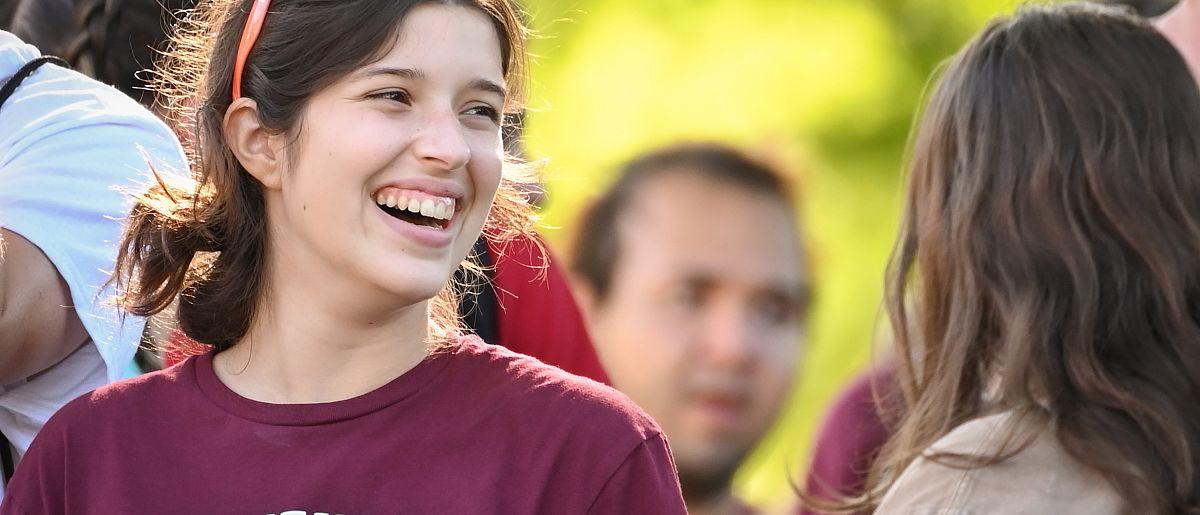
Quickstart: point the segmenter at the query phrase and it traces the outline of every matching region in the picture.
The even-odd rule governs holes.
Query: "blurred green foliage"
[[[744,498],[767,507],[794,502],[790,484],[801,484],[813,433],[831,396],[878,352],[875,347],[883,274],[898,220],[905,142],[924,89],[934,70],[993,16],[1013,10],[1017,0],[525,0],[535,31],[527,142],[532,157],[547,157],[548,206],[544,213],[551,244],[564,254],[577,213],[614,178],[611,172],[624,160],[656,146],[681,140],[712,139],[732,142],[766,154],[795,171],[817,295],[795,389],[781,421],[738,475],[736,489]]]

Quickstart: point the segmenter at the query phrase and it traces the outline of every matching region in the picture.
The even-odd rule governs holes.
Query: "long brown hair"
[[[178,297],[178,322],[185,335],[223,351],[238,341],[248,331],[265,286],[263,270],[268,246],[262,186],[244,169],[223,141],[222,120],[231,100],[232,71],[236,49],[252,0],[209,0],[180,20],[172,36],[172,44],[157,74],[156,90],[189,156],[193,181],[174,185],[163,181],[137,200],[121,244],[114,278],[123,289],[122,306],[132,314],[149,315],[161,312]],[[525,73],[525,31],[519,14],[508,0],[275,0],[247,63],[242,86],[243,95],[255,99],[262,125],[280,133],[297,131],[307,99],[346,74],[381,57],[410,9],[423,3],[438,3],[468,6],[488,15],[500,38],[505,79],[512,94],[506,112],[518,111]],[[517,184],[532,179],[527,169],[509,160],[484,233],[498,239],[532,231],[533,215]],[[432,337],[446,339],[459,334],[455,284],[449,283],[430,304]]]
[[[1068,454],[1106,479],[1131,508],[1157,513],[1200,513],[1200,93],[1181,56],[1148,23],[1124,11],[1082,4],[1030,8],[992,23],[951,61],[930,99],[913,143],[906,211],[889,270],[886,302],[902,364],[900,375],[908,411],[875,467],[872,498],[877,499],[919,455],[958,425],[996,411],[1013,411],[1031,426],[1050,428]],[[1002,454],[972,457],[971,466],[989,466],[1029,442],[1014,429]]]

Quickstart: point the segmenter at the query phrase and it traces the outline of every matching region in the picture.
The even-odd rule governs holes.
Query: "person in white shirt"
[[[135,317],[120,317],[110,302],[109,273],[113,269],[123,218],[132,202],[128,192],[140,191],[151,178],[151,168],[167,176],[187,170],[181,146],[167,126],[146,109],[117,90],[52,63],[33,69],[0,105],[0,236],[4,252],[0,257],[0,431],[7,443],[3,449],[15,464],[45,421],[65,402],[121,376],[136,349],[145,322]],[[0,83],[6,83],[41,52],[8,32],[0,31]]]

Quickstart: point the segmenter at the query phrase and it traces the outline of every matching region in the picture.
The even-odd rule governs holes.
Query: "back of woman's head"
[[[5,28],[24,41],[37,47],[44,53],[58,55],[74,29],[75,9],[83,0],[11,0],[5,4],[11,4],[12,13],[11,24]]]
[[[253,0],[212,0],[186,15],[173,36],[171,49],[158,75],[157,90],[178,133],[183,134],[195,183],[186,185],[161,184],[142,197],[132,213],[115,274],[125,288],[123,303],[132,314],[147,315],[164,310],[178,295],[180,301],[177,316],[181,329],[192,339],[224,350],[241,338],[249,328],[265,287],[264,266],[268,247],[264,194],[261,184],[247,172],[224,142],[222,121],[231,103],[235,56]],[[382,57],[396,39],[403,19],[415,6],[427,3],[459,5],[479,10],[492,21],[500,40],[503,72],[509,89],[519,94],[523,83],[525,34],[517,10],[506,0],[274,0],[244,68],[241,93],[255,102],[259,120],[268,131],[297,136],[307,100],[351,72]],[[497,239],[531,230],[532,214],[515,186],[521,169],[508,166],[489,219],[486,234]],[[434,336],[452,336],[458,329],[453,285],[448,285],[431,305]],[[509,111],[518,107],[519,98],[510,98]]]
[[[193,5],[195,0],[24,0],[19,3],[13,24],[13,32],[26,41],[39,47],[43,52],[61,57],[79,71],[117,88],[146,105],[152,104],[153,96],[148,90],[150,76],[148,70],[165,48],[167,29],[173,20],[173,13]]]
[[[1130,505],[1155,512],[1194,513],[1200,506],[1200,264],[1200,91],[1174,48],[1146,22],[1122,11],[1080,4],[1030,8],[992,24],[953,59],[935,89],[914,140],[905,221],[894,253],[887,301],[901,355],[907,357],[908,414],[884,456],[878,476],[884,486],[929,445],[957,425],[992,410],[1013,410],[1051,426],[1068,453],[1109,480]]]

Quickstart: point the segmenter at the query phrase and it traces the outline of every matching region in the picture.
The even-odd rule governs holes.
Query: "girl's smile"
[[[459,201],[464,197],[463,188],[452,182],[408,180],[401,183],[388,185],[376,191],[373,197],[374,202],[383,216],[386,223],[400,234],[420,244],[432,247],[445,247],[453,242],[453,230],[456,224]]]

